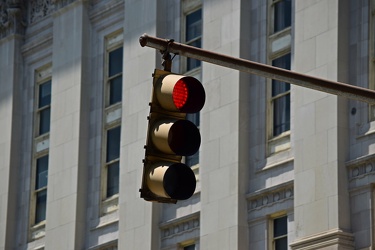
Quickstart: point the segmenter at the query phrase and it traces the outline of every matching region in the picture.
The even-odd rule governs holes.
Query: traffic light
[[[155,69],[153,76],[153,88],[150,106],[150,114],[148,118],[148,124],[147,139],[145,149],[145,155],[141,193],[141,197],[148,201],[156,201],[166,203],[175,203],[179,200],[184,200],[190,198],[194,193],[196,186],[195,174],[190,167],[182,163],[182,157],[192,155],[199,150],[201,139],[199,130],[194,123],[186,119],[187,113],[195,113],[201,110],[205,101],[205,92],[201,83],[196,78],[171,73],[171,72]]]

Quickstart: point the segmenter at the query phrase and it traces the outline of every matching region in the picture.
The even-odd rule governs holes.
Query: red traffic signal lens
[[[181,79],[179,80],[178,80],[173,89],[173,93],[172,93],[174,105],[175,105],[177,109],[181,109],[186,103],[188,99],[188,89],[186,83]]]
[[[195,113],[200,111],[204,105],[205,101],[205,92],[201,82],[194,78],[189,76],[178,75],[172,74],[167,74],[157,78],[154,87],[157,100],[161,107],[169,111],[177,111],[187,113]]]

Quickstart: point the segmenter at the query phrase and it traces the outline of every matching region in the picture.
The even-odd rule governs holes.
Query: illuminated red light
[[[188,98],[188,89],[186,84],[182,79],[178,80],[174,87],[173,92],[173,101],[177,109],[181,109],[186,103]]]

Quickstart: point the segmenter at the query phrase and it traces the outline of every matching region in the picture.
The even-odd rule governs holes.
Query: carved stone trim
[[[29,22],[32,23],[33,23],[51,14],[52,13],[54,9],[54,5],[51,4],[51,0],[31,0],[30,3],[30,17]]]
[[[364,157],[363,157],[347,162],[346,165],[348,171],[348,175],[349,181],[352,181],[363,178],[366,176],[371,175],[375,175],[375,155],[369,155]]]
[[[69,4],[75,1],[76,0],[30,0],[30,6],[29,4],[30,12],[29,23],[33,23],[38,21],[48,16],[57,10],[64,7]]]
[[[251,211],[260,209],[264,207],[273,205],[277,203],[283,202],[287,200],[295,198],[294,197],[294,183],[295,182],[291,181],[290,182],[284,183],[275,187],[273,187],[258,191],[247,196],[248,204],[248,210]]]
[[[200,226],[199,212],[180,218],[174,220],[169,222],[163,223],[160,225],[161,235],[161,239],[163,240],[167,238],[170,238],[177,235],[196,229],[198,229]]]
[[[25,17],[25,10],[24,6],[26,6],[23,0],[0,0],[0,39],[13,34],[19,34],[23,35],[26,26]]]

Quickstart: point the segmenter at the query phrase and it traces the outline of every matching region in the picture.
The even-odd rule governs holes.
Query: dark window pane
[[[111,80],[110,79],[109,101],[109,105],[111,105],[122,101],[122,76],[119,76],[115,78]]]
[[[119,193],[119,161],[108,166],[107,175],[107,197],[109,197],[115,194]]]
[[[275,238],[283,235],[287,235],[287,217],[285,216],[280,218],[274,219],[274,236]]]
[[[276,67],[285,69],[290,70],[291,64],[291,54],[287,54],[283,56],[276,59],[272,61],[272,65]],[[290,90],[290,85],[291,84],[282,82],[275,80],[273,80],[272,83],[272,96],[275,96],[282,93]]]
[[[109,162],[115,159],[119,158],[120,150],[120,140],[121,126],[114,128],[107,131],[107,153],[106,162]]]
[[[275,80],[272,80],[272,95],[273,97],[288,91],[290,90],[290,84],[288,83],[283,82]]]
[[[290,130],[290,94],[281,97],[274,100],[273,103],[273,135],[276,136],[286,131]]]
[[[196,47],[201,48],[201,38],[200,38],[202,34],[202,9],[198,9],[198,10],[186,16],[186,42],[190,45]],[[201,61],[195,59],[189,58],[187,58],[187,69],[185,70],[189,71],[200,66],[201,65]],[[194,40],[195,41],[189,42],[192,40]]]
[[[190,156],[186,156],[185,161],[186,165],[190,167],[195,165],[199,163],[199,149],[196,153]]]
[[[198,10],[186,16],[186,40],[187,42],[202,35],[202,9],[198,9]]]
[[[183,248],[185,250],[195,250],[195,243],[194,245],[190,245]]]
[[[274,32],[277,32],[291,26],[291,0],[284,0],[279,2],[274,5]]]
[[[43,187],[47,186],[48,178],[48,155],[42,157],[37,159],[36,172],[36,182],[35,189],[37,190]]]
[[[35,220],[35,224],[45,220],[46,218],[46,204],[47,194],[47,190],[45,190],[38,192],[36,195],[36,203]]]
[[[290,53],[275,59],[272,61],[272,65],[276,67],[285,69],[290,70],[291,64],[291,55]]]
[[[283,237],[285,238],[282,238],[275,240],[275,250],[287,250],[288,248],[288,246],[287,237]]]
[[[195,124],[198,128],[200,124],[200,112],[196,112],[198,113],[188,113],[186,117],[187,119],[188,120]]]
[[[51,81],[47,81],[39,86],[39,93],[38,108],[45,107],[43,106],[50,105],[51,101]]]
[[[276,59],[272,61],[272,66],[274,66],[276,67],[290,70],[291,58],[290,54],[287,54],[283,56]],[[275,96],[286,91],[290,90],[290,84],[282,82],[275,80],[273,80],[272,83],[272,96]]]
[[[113,51],[109,52],[109,77],[122,72],[123,60],[123,48],[121,47]]]
[[[187,58],[187,71],[191,70],[200,66],[201,65],[201,61],[196,59],[191,58]],[[199,39],[195,41],[189,44],[189,45],[200,48],[201,46],[201,39]]]
[[[47,108],[39,112],[39,135],[45,134],[46,133],[50,131],[50,108]]]

